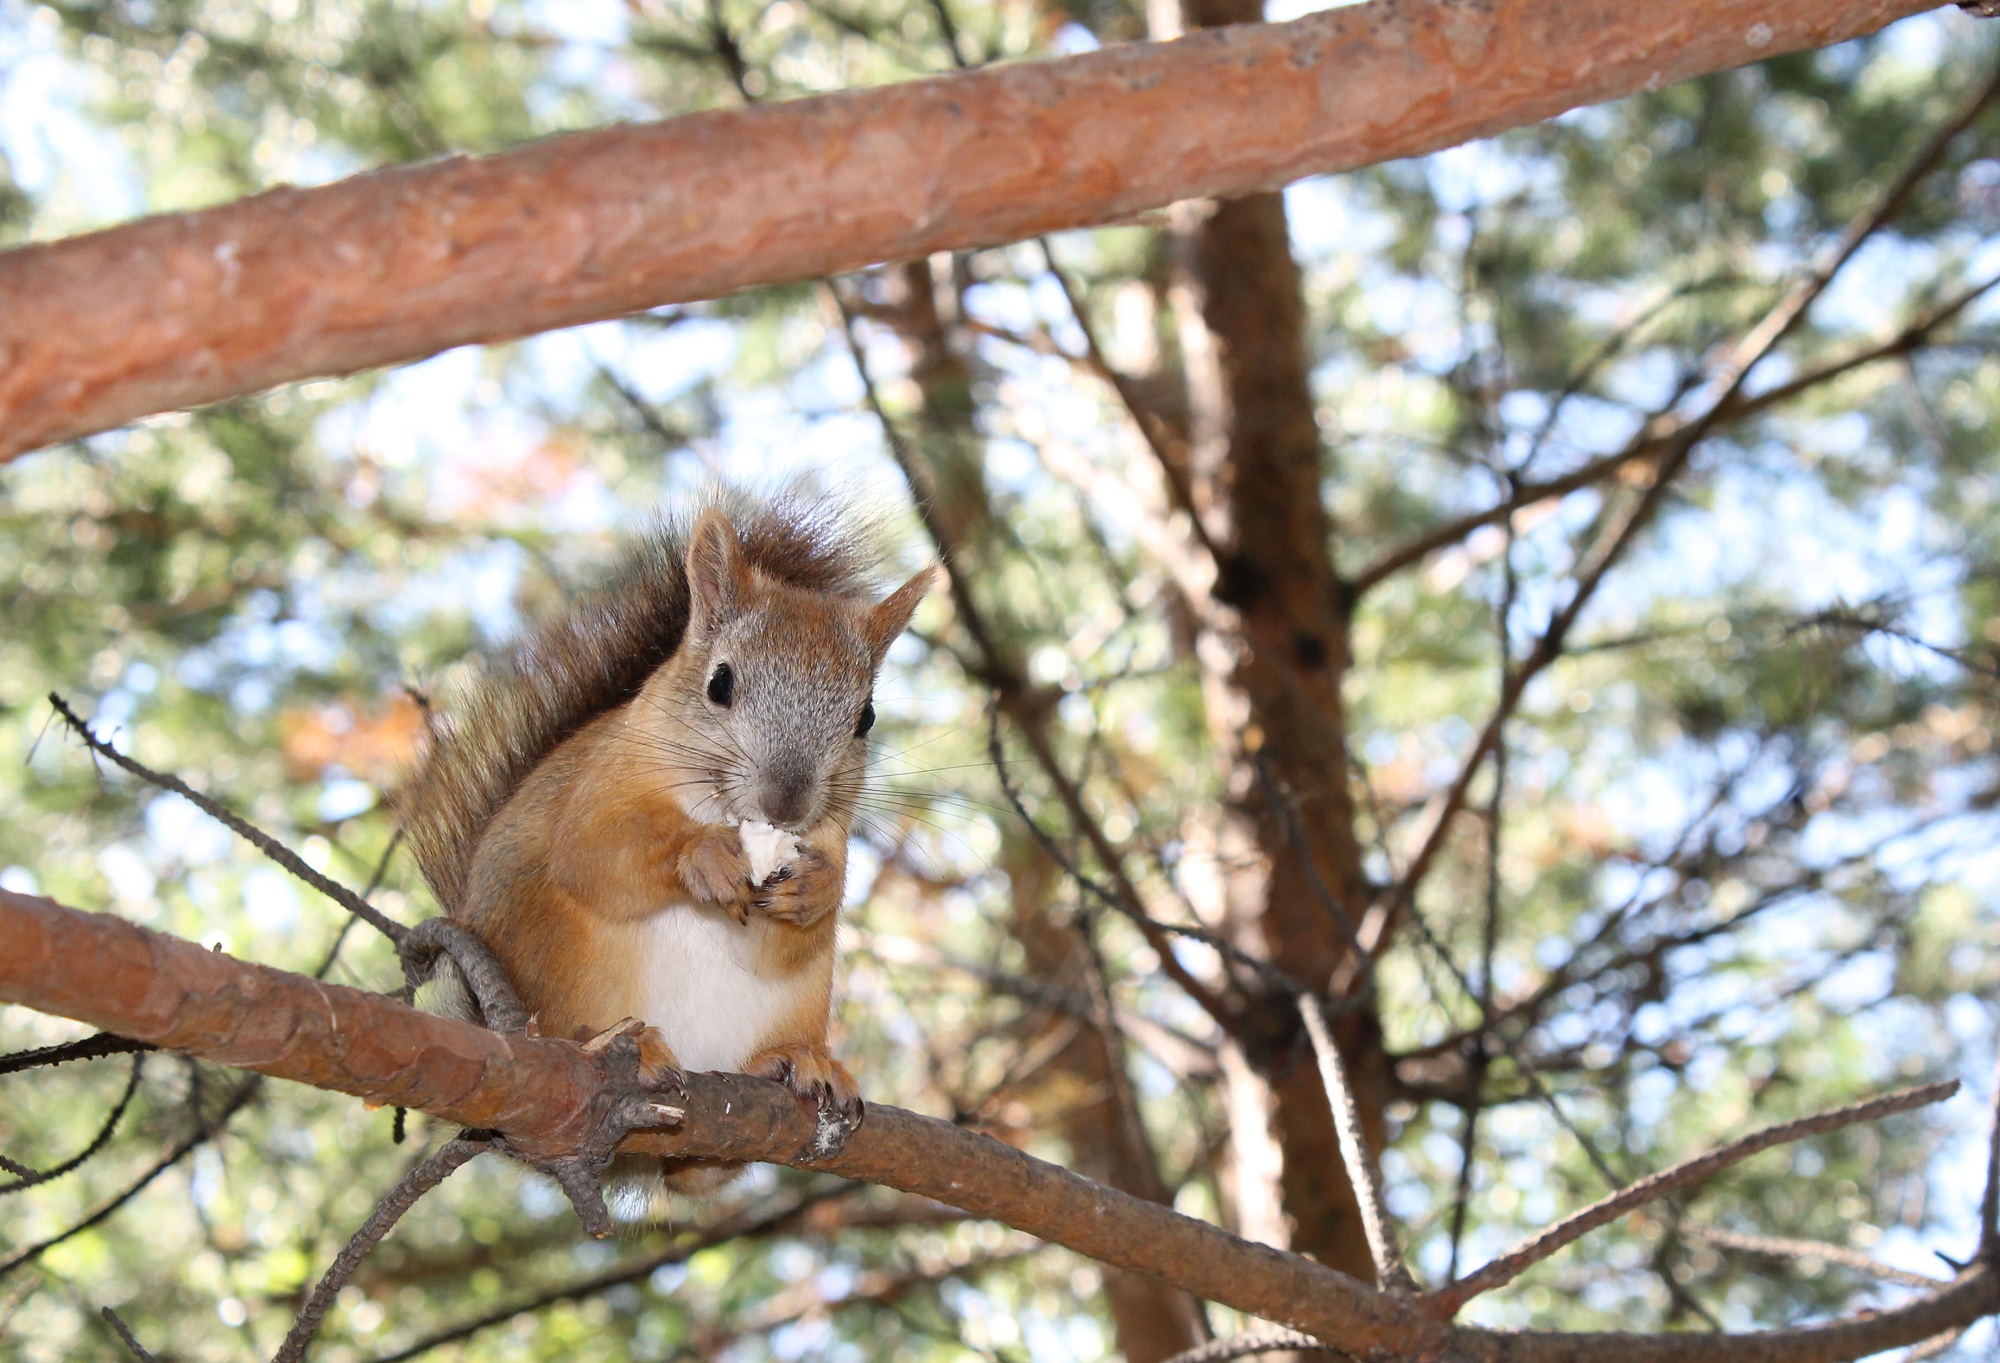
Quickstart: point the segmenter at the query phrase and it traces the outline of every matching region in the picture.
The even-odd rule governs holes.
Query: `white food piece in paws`
[[[739,835],[748,863],[750,879],[753,885],[762,886],[778,871],[790,865],[799,855],[799,842],[795,835],[760,820],[746,819],[739,824]]]

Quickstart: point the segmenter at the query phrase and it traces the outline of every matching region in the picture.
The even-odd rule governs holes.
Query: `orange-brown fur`
[[[928,586],[928,569],[878,605],[866,594],[857,552],[825,507],[736,502],[642,548],[610,593],[626,592],[625,615],[599,597],[548,627],[507,660],[459,729],[444,732],[413,787],[409,826],[427,875],[449,913],[473,927],[497,955],[544,1034],[588,1037],[633,1016],[684,1028],[711,1055],[749,1050],[740,1067],[852,1112],[860,1105],[854,1081],[827,1049],[837,916],[866,745],[857,728],[883,655]],[[746,987],[742,1030],[709,1008],[688,1023],[660,991],[689,965],[700,983],[707,964],[662,957],[685,943],[718,943]],[[795,832],[801,847],[789,870],[760,887],[751,885],[737,821],[757,817]],[[652,1025],[639,1037],[646,1076],[662,1081],[681,1065],[667,1035]],[[667,1169],[669,1186],[696,1192],[726,1180],[730,1171],[690,1166]],[[574,695],[522,695],[522,688],[567,686]],[[624,649],[651,666],[590,653]]]

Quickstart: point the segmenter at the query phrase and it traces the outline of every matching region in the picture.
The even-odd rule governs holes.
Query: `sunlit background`
[[[1831,1239],[1925,1274],[1972,1252],[1993,1064],[2000,886],[1992,741],[2000,617],[1995,306],[1982,299],[1936,337],[1831,379],[1709,441],[1678,499],[1590,606],[1571,656],[1536,682],[1513,729],[1490,978],[1504,1000],[1571,969],[1524,1038],[1577,1124],[1637,1173],[1759,1124],[1922,1078],[1964,1077],[1968,1091],[1926,1114],[1760,1158],[1686,1204],[1710,1222]],[[824,488],[895,512],[903,572],[931,555],[827,288],[800,284],[292,387],[41,451],[0,470],[0,882],[299,970],[374,989],[400,979],[388,947],[191,807],[91,761],[43,699],[60,691],[121,749],[233,805],[347,884],[368,883],[395,829],[394,796],[421,729],[418,703],[608,560],[621,534],[715,479]],[[1355,573],[1431,525],[1613,450],[1885,181],[1993,63],[1995,30],[1948,10],[1859,43],[1572,115],[1503,139],[1287,191],[1294,251],[1304,267],[1337,563]],[[956,55],[929,0],[592,0],[588,3],[130,0],[40,6],[0,0],[0,241],[13,245],[451,151],[1144,37],[1145,11],[1122,0],[955,0]],[[1173,572],[1148,547],[1150,460],[1036,243],[932,262],[948,354],[930,354],[899,326],[912,276],[890,269],[847,281],[861,358],[889,417],[947,479],[938,500],[974,547],[975,590],[1052,706],[1061,753],[1162,916],[1205,912],[1222,780]],[[97,1308],[112,1305],[162,1357],[268,1357],[307,1285],[413,1154],[358,1102],[152,1055],[118,1134],[75,1174],[0,1202],[0,1355],[31,1361],[117,1356]],[[1062,1161],[1055,1114],[1080,1096],[1043,1073],[1051,1016],[1022,988],[1021,896],[1081,912],[1062,877],[1026,889],[1024,837],[986,763],[986,694],[946,601],[926,604],[878,691],[881,796],[856,834],[837,1043],[871,1099],[965,1120]],[[436,1348],[435,1359],[1096,1359],[1115,1352],[1095,1266],[992,1225],[898,1223],[902,1201],[872,1192],[826,1201],[849,1221],[801,1215]],[[1467,536],[1376,585],[1356,614],[1348,742],[1367,780],[1371,873],[1386,880],[1493,702],[1495,609],[1512,571],[1517,652],[1562,599],[1600,496],[1588,488]],[[667,1247],[669,1229],[588,1243],[551,1184],[483,1160],[426,1201],[341,1297],[316,1358],[379,1359],[461,1321]],[[1833,1267],[1732,1257],[1635,1223],[1594,1237],[1468,1313],[1487,1321],[1600,1329],[1775,1325],[1897,1296]],[[1988,118],[1817,306],[1808,335],[1752,379],[1754,393],[1872,344],[2000,265],[2000,123]],[[1152,1141],[1180,1209],[1237,1225],[1240,1174],[1217,1032],[1122,921],[1094,920]],[[1488,1117],[1458,1263],[1476,1263],[1603,1190],[1571,1137],[1514,1083]],[[1165,218],[1053,238],[1111,364],[1168,394],[1177,381]],[[1461,1117],[1414,1080],[1392,1104],[1387,1176],[1422,1274],[1450,1261]],[[0,1151],[39,1169],[87,1146],[132,1074],[123,1057],[0,1080]],[[1402,942],[1380,969],[1385,1044],[1412,1065],[1470,1015],[1436,960]],[[1479,961],[1488,845],[1475,827],[1425,889],[1423,912],[1461,962]],[[819,1186],[766,1168],[681,1224],[751,1219]],[[376,902],[406,923],[431,911],[412,866],[392,859]],[[5,1007],[0,1049],[47,1045],[84,1029]],[[1019,766],[1030,807],[1064,827],[1037,771]],[[19,1260],[135,1186],[114,1214]],[[952,408],[932,380],[940,363],[963,377]]]

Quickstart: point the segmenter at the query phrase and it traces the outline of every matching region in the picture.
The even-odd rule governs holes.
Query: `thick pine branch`
[[[867,1121],[837,1157],[809,1158],[816,1134],[813,1113],[776,1084],[740,1076],[690,1075],[680,1127],[628,1137],[626,1150],[669,1155],[785,1163],[894,1187],[992,1218],[1109,1264],[1140,1271],[1250,1314],[1307,1332],[1368,1363],[1415,1357],[1456,1358],[1478,1363],[1830,1363],[1928,1339],[2000,1310],[2000,1280],[1986,1262],[1973,1265],[1950,1284],[1889,1310],[1828,1324],[1745,1335],[1572,1335],[1457,1328],[1426,1315],[1416,1298],[1376,1291],[1308,1259],[1271,1249],[1092,1182],[978,1134],[889,1106],[871,1106]],[[392,999],[245,962],[120,920],[0,890],[0,1000],[76,1019],[187,1054],[500,1131],[515,1149],[571,1150],[586,1137],[609,1076],[600,1060],[572,1043],[489,1031],[414,1011]]]
[[[1931,0],[1377,0],[1284,23],[1214,29],[1177,40],[549,139],[497,155],[396,168],[309,190],[282,188],[213,209],[158,218],[0,255],[0,458],[130,421],[315,375],[339,374],[740,289],[1104,222],[1194,196],[1242,194],[1325,173],[1428,152],[1639,90],[1872,32],[1935,3]]]

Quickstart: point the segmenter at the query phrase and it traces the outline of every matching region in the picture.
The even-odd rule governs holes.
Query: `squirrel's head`
[[[711,509],[696,522],[686,554],[690,617],[682,645],[649,688],[664,726],[657,736],[661,750],[693,785],[681,802],[697,817],[719,822],[756,818],[797,833],[835,809],[852,807],[866,766],[866,736],[874,722],[873,685],[885,655],[935,578],[935,570],[926,567],[879,604],[801,588],[761,574],[747,561],[739,534],[724,513]]]

